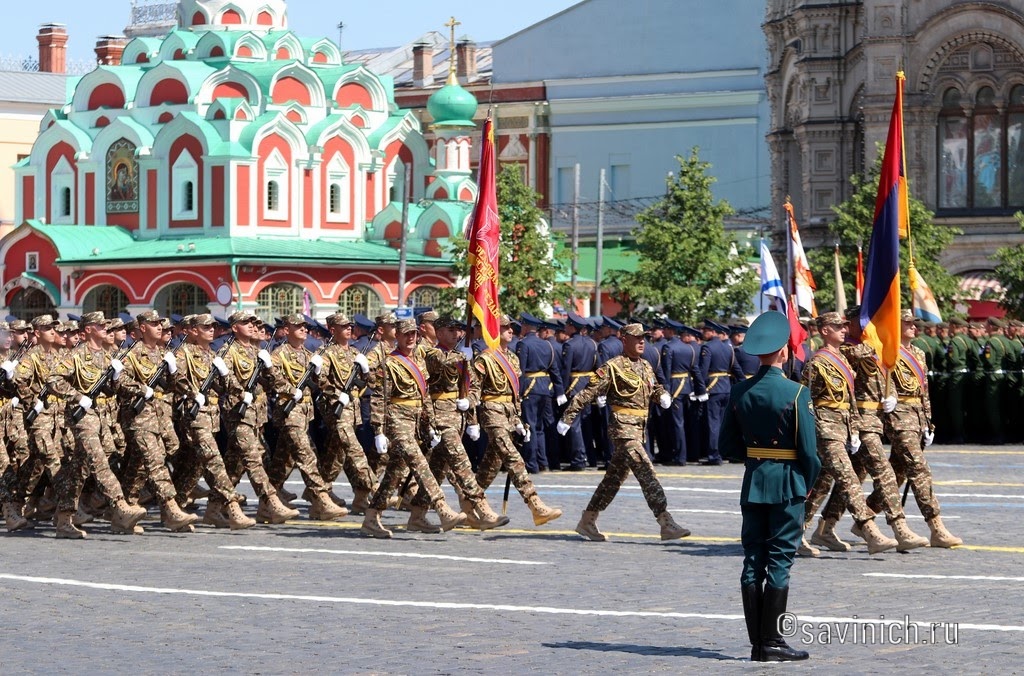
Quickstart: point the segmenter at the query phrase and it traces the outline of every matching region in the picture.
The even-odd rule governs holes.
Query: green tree
[[[884,148],[880,145],[875,163],[867,176],[854,175],[849,179],[854,192],[847,200],[832,208],[837,218],[829,224],[829,231],[840,244],[840,263],[848,304],[855,303],[855,277],[858,243],[862,243],[866,272],[878,185]],[[912,188],[909,200],[910,230],[916,267],[933,292],[943,315],[952,313],[959,288],[956,277],[950,274],[939,261],[941,255],[962,231],[956,228],[935,224],[934,215],[922,202],[914,198]],[[834,245],[831,241],[827,246],[807,251],[808,260],[818,288],[815,293],[816,306],[820,312],[835,309],[834,268]],[[910,250],[908,240],[901,240],[900,257],[902,307],[911,307],[911,301],[908,277]]]
[[[1012,317],[1020,319],[1024,317],[1024,243],[1014,246],[998,248],[994,256],[998,263],[995,269],[995,275],[1005,290],[1005,297],[1000,303]],[[1024,231],[1024,212],[1018,212],[1015,216]]]
[[[563,303],[572,296],[569,285],[557,281],[558,277],[569,270],[569,255],[560,244],[561,236],[551,233],[543,218],[543,213],[536,205],[541,196],[524,183],[516,167],[507,165],[502,167],[496,178],[498,212],[501,225],[500,260],[499,276],[501,283],[499,303],[503,313],[515,318],[525,311],[538,316],[546,314],[544,308]],[[452,239],[449,251],[453,259],[452,275],[465,284],[442,290],[440,302],[441,310],[459,316],[465,313],[466,287],[470,272],[467,256],[468,241],[460,235]]]
[[[734,242],[725,232],[723,219],[734,212],[726,201],[714,201],[711,187],[716,179],[708,174],[710,163],[699,160],[699,148],[694,147],[689,157],[677,156],[679,173],[666,179],[667,192],[664,198],[637,216],[638,227],[633,230],[639,262],[636,272],[616,271],[610,274],[610,284],[615,299],[631,314],[646,305],[652,310],[663,312],[678,320],[691,323],[708,316],[737,316],[749,312],[758,281],[754,272],[739,256],[731,253]]]

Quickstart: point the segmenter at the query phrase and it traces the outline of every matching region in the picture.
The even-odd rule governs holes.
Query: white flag
[[[761,239],[760,246],[761,290],[761,294],[775,299],[776,308],[785,314],[787,310],[786,295],[783,283],[780,277],[776,266],[765,241]]]

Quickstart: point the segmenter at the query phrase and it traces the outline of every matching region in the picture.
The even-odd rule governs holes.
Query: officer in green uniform
[[[1003,361],[1008,346],[1004,343],[1002,334],[1005,324],[997,318],[989,317],[986,323],[988,334],[982,343],[981,362],[985,373],[984,388],[984,397],[985,419],[989,436],[984,442],[998,445],[1003,443],[1003,412],[1002,407],[1004,376]]]
[[[965,395],[969,380],[968,353],[972,349],[967,331],[967,322],[963,319],[956,317],[950,320],[950,336],[946,344],[944,361],[946,373],[946,418],[949,428],[946,438],[947,443],[960,444],[965,443]]]
[[[817,478],[821,465],[817,455],[815,421],[809,393],[805,387],[786,378],[782,369],[788,358],[789,322],[784,314],[772,311],[759,315],[748,331],[744,347],[747,352],[759,357],[761,365],[756,376],[734,385],[721,427],[720,448],[724,457],[745,461],[745,471],[741,491],[741,509],[743,517],[741,536],[744,552],[741,588],[746,624],[752,647],[751,661],[790,661],[808,659],[808,653],[790,648],[779,633],[778,619],[786,611],[791,566],[803,533],[805,495]]]
[[[1024,427],[1019,413],[1024,405],[1022,398],[1022,386],[1024,382],[1022,375],[1024,368],[1024,343],[1021,338],[1024,334],[1024,322],[1014,319],[1007,322],[1006,339],[1008,346],[1007,355],[1004,359],[1004,368],[1007,372],[1006,376],[1007,386],[1004,401],[1004,412],[1008,424],[1007,435],[1007,442],[1019,443],[1024,435]]]
[[[984,404],[985,394],[985,371],[983,367],[984,329],[984,324],[979,322],[970,322],[966,336],[968,341],[967,366],[969,373],[969,378],[967,386],[967,442],[980,442],[985,440],[986,432],[986,417]]]

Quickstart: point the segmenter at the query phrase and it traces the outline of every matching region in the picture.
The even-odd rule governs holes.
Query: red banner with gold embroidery
[[[480,322],[483,339],[490,348],[495,349],[499,346],[500,325],[499,285],[499,258],[500,224],[497,207],[494,136],[492,121],[489,116],[485,122],[482,137],[482,149],[478,176],[479,192],[470,227],[468,256],[471,268],[468,300],[471,313]]]

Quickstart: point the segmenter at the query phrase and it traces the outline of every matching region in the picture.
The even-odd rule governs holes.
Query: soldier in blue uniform
[[[696,388],[705,389],[703,374],[699,365],[699,346],[692,341],[698,332],[680,323],[668,320],[670,329],[680,334],[667,342],[662,349],[662,366],[667,385],[666,389],[672,398],[671,408],[662,416],[664,455],[666,464],[686,466],[689,446],[697,447],[698,403],[694,394]]]
[[[745,324],[729,324],[730,337],[730,341],[733,347],[736,361],[746,380],[750,378],[757,373],[760,365],[759,359],[754,355],[749,354],[744,347],[745,338],[748,328]]]
[[[740,501],[743,518],[741,537],[744,550],[741,591],[752,661],[791,661],[808,659],[808,652],[791,649],[780,635],[778,620],[786,612],[791,567],[803,533],[805,495],[817,478],[821,465],[817,455],[815,421],[809,393],[805,387],[786,378],[781,368],[788,356],[789,323],[785,315],[770,310],[756,318],[748,332],[745,346],[748,352],[758,356],[761,366],[755,376],[738,384],[732,389],[721,426],[720,447],[725,456],[746,461]]]
[[[598,355],[597,366],[602,366],[611,359],[623,353],[623,343],[618,333],[623,324],[608,316],[602,316],[602,327],[606,335],[598,342]],[[610,458],[612,450],[612,442],[608,432],[608,409],[603,407],[597,410],[595,417],[595,459],[589,463],[591,467],[596,466],[599,462],[602,468]]]
[[[591,323],[570,310],[567,314],[566,331],[570,334],[570,338],[562,344],[562,380],[565,386],[566,396],[570,400],[588,386],[597,366],[597,343],[590,337]],[[581,471],[587,468],[589,455],[593,455],[592,406],[588,405],[582,409],[573,422],[566,436],[569,461],[569,471]]]
[[[718,446],[719,429],[731,389],[731,382],[744,380],[742,372],[737,364],[732,346],[728,339],[729,332],[727,328],[711,320],[704,320],[704,333],[705,343],[701,346],[700,359],[701,370],[707,383],[705,410],[704,435],[703,439],[706,458],[703,463],[711,465],[721,465],[722,461]],[[705,393],[698,391],[698,397],[702,400]]]
[[[657,382],[663,387],[667,387],[661,363],[661,355],[660,348],[653,345],[653,332],[662,333],[652,325],[643,324],[645,343],[642,358],[650,364],[654,372]],[[655,405],[649,405],[649,412],[647,424],[647,430],[659,430],[661,426],[662,409]],[[646,434],[644,440],[644,448],[653,463],[655,456],[656,434]]]
[[[524,442],[522,456],[529,473],[536,473],[548,467],[546,431],[554,425],[554,399],[560,405],[566,401],[561,378],[561,370],[558,353],[552,344],[537,335],[537,330],[545,326],[546,322],[528,313],[522,313],[522,323],[525,334],[516,347],[522,373],[521,381],[522,417],[530,433]]]

